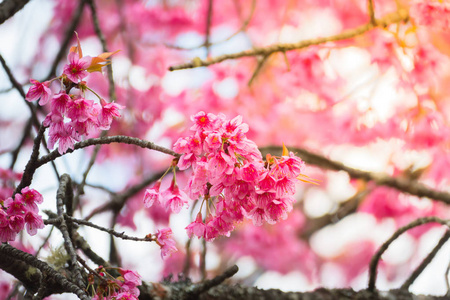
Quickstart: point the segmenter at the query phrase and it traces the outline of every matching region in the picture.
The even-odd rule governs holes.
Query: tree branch
[[[164,147],[155,144],[151,142],[136,138],[132,137],[124,136],[108,136],[110,137],[95,138],[89,139],[75,144],[73,149],[68,149],[67,153],[71,153],[76,150],[84,148],[89,146],[103,144],[119,143],[135,145],[144,148],[157,151],[174,156],[174,157],[178,157],[181,155],[174,151]],[[50,153],[40,158],[37,162],[37,168],[49,162],[54,160],[62,155],[56,150],[55,150]]]
[[[386,174],[380,173],[374,173],[352,168],[347,166],[340,162],[335,161],[318,154],[309,151],[302,148],[287,147],[293,152],[300,156],[307,164],[315,165],[321,168],[337,171],[345,171],[352,178],[362,179],[367,181],[371,181],[380,186],[387,186],[409,194],[421,197],[425,197],[445,203],[450,205],[450,193],[442,191],[438,191],[430,188],[423,184],[417,181],[399,177],[392,177]],[[281,147],[272,147],[265,147],[260,149],[263,154],[270,153],[281,153],[282,149]]]
[[[38,259],[32,255],[15,248],[8,244],[0,244],[0,268],[6,271],[21,281],[30,291],[35,292],[39,289],[43,274],[45,273],[47,289],[46,296],[57,293],[71,292],[83,300],[89,300],[90,298],[84,291],[74,284],[69,281],[63,276],[52,268],[46,263]]]
[[[226,60],[242,58],[242,57],[267,56],[277,52],[284,52],[302,49],[313,45],[317,45],[335,41],[345,40],[351,38],[361,35],[368,31],[378,27],[385,27],[391,24],[405,22],[409,19],[408,11],[404,9],[401,9],[396,12],[388,15],[376,21],[376,27],[374,24],[370,23],[348,30],[336,35],[328,37],[323,37],[306,40],[295,43],[291,43],[277,44],[261,48],[255,48],[236,53],[222,55],[205,60],[203,60],[196,58],[190,62],[183,64],[168,67],[170,72],[171,71],[200,67],[204,67],[222,62]]]
[[[372,258],[369,267],[369,274],[368,291],[373,292],[375,291],[375,284],[377,276],[377,269],[378,263],[382,255],[388,248],[400,235],[409,230],[415,227],[434,222],[435,223],[439,223],[450,228],[450,220],[445,220],[435,217],[425,217],[416,220],[403,227],[399,228],[379,249]]]
[[[0,24],[2,24],[7,20],[13,16],[26,5],[29,1],[30,0],[4,0],[4,1],[0,3]]]
[[[77,255],[72,241],[69,227],[64,217],[64,203],[71,203],[73,199],[73,193],[70,176],[67,174],[63,174],[61,177],[60,184],[56,194],[58,219],[60,222],[58,228],[61,232],[63,236],[65,248],[71,259],[71,267],[73,270],[75,277],[75,282],[80,288],[84,288],[85,284],[81,274],[81,271],[77,263]]]
[[[436,255],[437,253],[448,240],[450,237],[450,230],[447,230],[438,243],[435,247],[429,254],[422,262],[414,271],[401,287],[403,289],[408,289],[414,282],[417,278],[429,264],[433,259]]]

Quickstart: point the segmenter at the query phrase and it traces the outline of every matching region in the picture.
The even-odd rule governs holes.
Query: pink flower
[[[18,233],[22,230],[23,230],[25,223],[24,217],[21,215],[10,215],[9,220],[9,226],[14,232]]]
[[[4,228],[4,227],[8,226],[9,222],[7,216],[8,216],[6,212],[1,208],[0,209],[0,228]]]
[[[70,147],[70,149],[74,149],[74,142],[79,140],[79,136],[72,126],[69,124],[65,123],[61,131],[50,133],[50,137],[48,141],[48,145],[51,150],[54,146],[57,141],[59,144],[58,151],[61,155],[65,153]]]
[[[36,212],[39,210],[37,204],[41,204],[43,202],[43,198],[41,194],[37,191],[28,187],[24,187],[21,191],[22,200],[24,203],[28,211],[32,211]],[[19,195],[21,194],[17,194],[16,197]]]
[[[8,226],[2,227],[0,227],[0,242],[3,242],[14,241],[17,234],[17,232],[10,227],[12,226],[9,226],[9,222],[8,221]]]
[[[172,238],[172,230],[169,228],[163,228],[165,229],[158,230],[156,235],[157,241],[161,248],[161,257],[163,258],[170,255],[175,252],[178,251],[175,245],[176,245],[175,241]]]
[[[22,200],[23,198],[20,194],[16,194],[14,201],[11,197],[5,200],[3,204],[7,209],[7,214],[10,215],[23,215],[26,211],[25,205],[24,204]]]
[[[142,284],[141,277],[137,272],[131,270],[127,270],[120,268],[119,267],[119,271],[123,278],[124,278],[124,282],[128,285],[133,286],[139,286]]]
[[[240,168],[242,169],[242,175],[241,175],[243,180],[250,183],[255,183],[259,180],[260,174],[260,168],[257,168],[254,163],[247,163],[244,167]]]
[[[83,122],[87,120],[92,117],[92,110],[94,106],[94,102],[92,100],[88,100],[80,97],[80,98],[75,99],[69,103],[68,109],[67,112],[67,117],[68,117],[74,121]]]
[[[210,113],[206,114],[205,112],[201,111],[200,112],[193,116],[191,116],[191,120],[195,123],[194,124],[190,129],[194,131],[201,129],[203,130],[208,129],[212,129],[217,118],[214,114]]]
[[[288,201],[284,199],[282,200],[274,200],[269,203],[266,207],[266,219],[269,224],[274,224],[280,221],[281,220],[285,220],[287,217],[287,213],[292,210],[292,204]]]
[[[192,153],[185,153],[187,154],[183,154],[179,159],[177,166],[178,166],[180,170],[185,170],[189,168],[190,166],[194,165],[197,159],[197,157]]]
[[[52,111],[56,112],[60,114],[65,114],[71,100],[70,96],[63,91],[61,91],[61,92],[53,96],[51,103],[51,105]]]
[[[69,64],[64,65],[63,74],[65,74],[66,75],[68,79],[75,83],[77,83],[83,79],[89,74],[87,70],[87,69],[90,65],[92,60],[92,58],[88,56],[84,57],[79,57],[78,53],[74,52],[70,52],[68,56]]]
[[[161,180],[158,180],[155,184],[151,189],[146,189],[143,201],[144,201],[144,206],[148,208],[150,208],[155,202],[159,203],[160,201],[160,192]]]
[[[198,237],[198,238],[206,236],[205,235],[206,227],[202,220],[202,214],[200,213],[198,213],[196,218],[195,221],[190,224],[185,228],[190,239],[194,235]]]
[[[293,195],[295,192],[295,179],[287,178],[289,177],[285,177],[277,181],[275,188],[276,188],[276,194],[278,198],[281,198],[287,195]]]
[[[136,287],[141,285],[142,284],[141,277],[137,272],[129,270],[126,270],[119,268],[119,271],[122,276],[124,281],[123,282],[119,282],[119,284],[124,291],[128,292],[128,293],[137,297],[140,293],[138,288]]]
[[[125,108],[125,106],[120,105],[116,103],[107,103],[104,99],[100,99],[101,107],[102,107],[98,117],[99,128],[103,130],[107,130],[109,129],[111,124],[114,117],[118,118],[121,117],[119,110]]]
[[[138,300],[138,297],[131,293],[127,291],[128,292],[122,292],[118,294],[113,298],[116,300]]]
[[[170,207],[170,210],[175,213],[179,213],[184,204],[188,205],[188,200],[187,202],[188,197],[187,196],[184,192],[180,191],[178,186],[174,180],[173,179],[171,185],[168,190],[164,191],[162,195],[162,200],[167,211]]]
[[[24,219],[26,223],[26,229],[29,235],[34,235],[37,233],[37,229],[41,229],[44,228],[44,223],[41,216],[36,213],[32,211],[28,211],[30,212],[27,212]]]
[[[26,100],[30,102],[38,100],[40,97],[39,105],[43,106],[44,105],[50,100],[52,93],[52,92],[49,87],[50,83],[47,81],[43,83],[40,83],[39,81],[31,79],[30,82],[33,83],[26,95]]]

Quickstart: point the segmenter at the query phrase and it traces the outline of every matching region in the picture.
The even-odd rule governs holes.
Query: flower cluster
[[[116,278],[109,274],[103,266],[100,266],[97,270],[97,275],[101,278],[98,284],[96,284],[94,274],[89,274],[89,285],[93,291],[93,295],[92,299],[99,300],[137,300],[140,293],[139,289],[136,287],[142,285],[141,276],[137,272],[120,268],[117,269],[121,276]]]
[[[242,117],[238,116],[228,121],[223,114],[216,115],[202,111],[191,117],[194,124],[191,128],[193,134],[188,137],[181,138],[174,144],[174,150],[183,155],[179,158],[178,166],[181,171],[191,167],[193,171],[186,187],[186,191],[193,200],[201,198],[206,208],[206,218],[203,222],[201,210],[197,215],[196,220],[186,227],[189,236],[195,235],[210,241],[220,235],[228,236],[236,224],[240,222],[245,218],[251,219],[255,225],[261,225],[265,222],[272,224],[285,219],[294,202],[295,184],[301,174],[304,162],[284,147],[282,157],[277,157],[269,155],[264,163],[262,156],[255,143],[247,138],[246,134],[249,129],[248,125],[242,122]]]
[[[113,53],[104,53],[96,57],[83,56],[79,42],[77,47],[72,47],[68,56],[69,63],[64,66],[62,75],[50,81],[47,81],[42,83],[36,80],[31,80],[32,85],[25,97],[27,101],[35,101],[39,99],[39,105],[43,106],[50,102],[50,111],[43,122],[44,126],[49,127],[49,139],[48,144],[51,149],[57,142],[59,145],[58,150],[61,155],[69,149],[73,149],[75,141],[80,141],[82,136],[86,136],[98,130],[105,130],[109,129],[114,117],[120,117],[119,109],[124,107],[115,103],[108,103],[91,89],[87,85],[83,80],[88,76],[89,72],[100,71],[102,66]],[[100,99],[99,103],[86,99],[85,96],[86,89],[92,92]],[[53,93],[50,86],[53,80],[60,80],[61,84],[58,92]]]
[[[37,229],[42,229],[44,225],[42,218],[38,213],[39,209],[37,205],[43,202],[43,199],[41,194],[35,190],[26,187],[22,189],[20,194],[16,194],[14,198],[10,197],[3,201],[0,201],[0,242],[14,241],[17,235],[25,226],[27,231],[30,235],[34,235],[37,233]]]

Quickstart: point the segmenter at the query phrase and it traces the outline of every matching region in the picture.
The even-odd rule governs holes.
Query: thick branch
[[[430,188],[423,184],[417,181],[399,177],[392,177],[386,174],[378,173],[373,173],[352,168],[347,166],[340,162],[335,161],[301,148],[289,147],[289,149],[300,157],[308,164],[317,166],[324,169],[339,171],[345,171],[352,178],[362,179],[375,182],[378,186],[387,186],[409,194],[421,197],[425,197],[445,203],[450,205],[450,193],[442,191],[438,191]],[[281,153],[282,149],[281,147],[265,147],[260,149],[263,154],[269,153]]]
[[[7,20],[13,16],[26,5],[29,1],[30,0],[4,0],[0,5],[0,24],[2,24]]]
[[[42,274],[45,274],[47,289],[47,295],[66,292],[73,293],[83,300],[88,300],[90,299],[84,291],[69,281],[63,276],[52,268],[46,263],[27,253],[13,247],[8,244],[0,244],[0,268],[5,270],[23,282],[25,286],[31,287],[31,291],[37,291],[40,285],[40,281],[34,281],[38,279],[38,275],[34,275],[28,279],[29,275],[40,271],[40,278],[42,278]],[[6,265],[9,265],[9,269]]]
[[[391,24],[403,22],[407,21],[409,17],[408,13],[405,9],[401,9],[394,13],[387,15],[381,19],[376,20],[376,27],[374,24],[370,23],[345,31],[337,35],[328,37],[324,37],[301,41],[296,43],[291,43],[277,44],[261,48],[255,48],[236,53],[222,55],[205,60],[203,60],[196,58],[192,61],[187,63],[169,67],[169,71],[172,71],[199,67],[203,67],[222,62],[226,60],[242,58],[242,57],[267,56],[277,52],[284,52],[302,49],[314,45],[324,44],[325,43],[349,39],[361,35],[370,30],[377,27],[385,27]]]

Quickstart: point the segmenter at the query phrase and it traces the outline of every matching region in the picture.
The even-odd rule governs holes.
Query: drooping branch
[[[226,60],[236,59],[244,57],[263,56],[268,56],[277,52],[287,52],[287,51],[303,49],[310,46],[349,39],[363,34],[377,27],[385,27],[391,24],[405,22],[410,18],[406,9],[399,9],[398,11],[387,15],[380,19],[375,21],[375,25],[371,23],[365,24],[355,28],[344,31],[339,34],[333,36],[316,38],[302,41],[295,43],[285,43],[272,45],[267,47],[255,48],[235,53],[222,55],[204,60],[196,58],[190,62],[183,64],[171,66],[169,67],[169,71],[187,69],[200,67],[204,67],[222,62]]]

